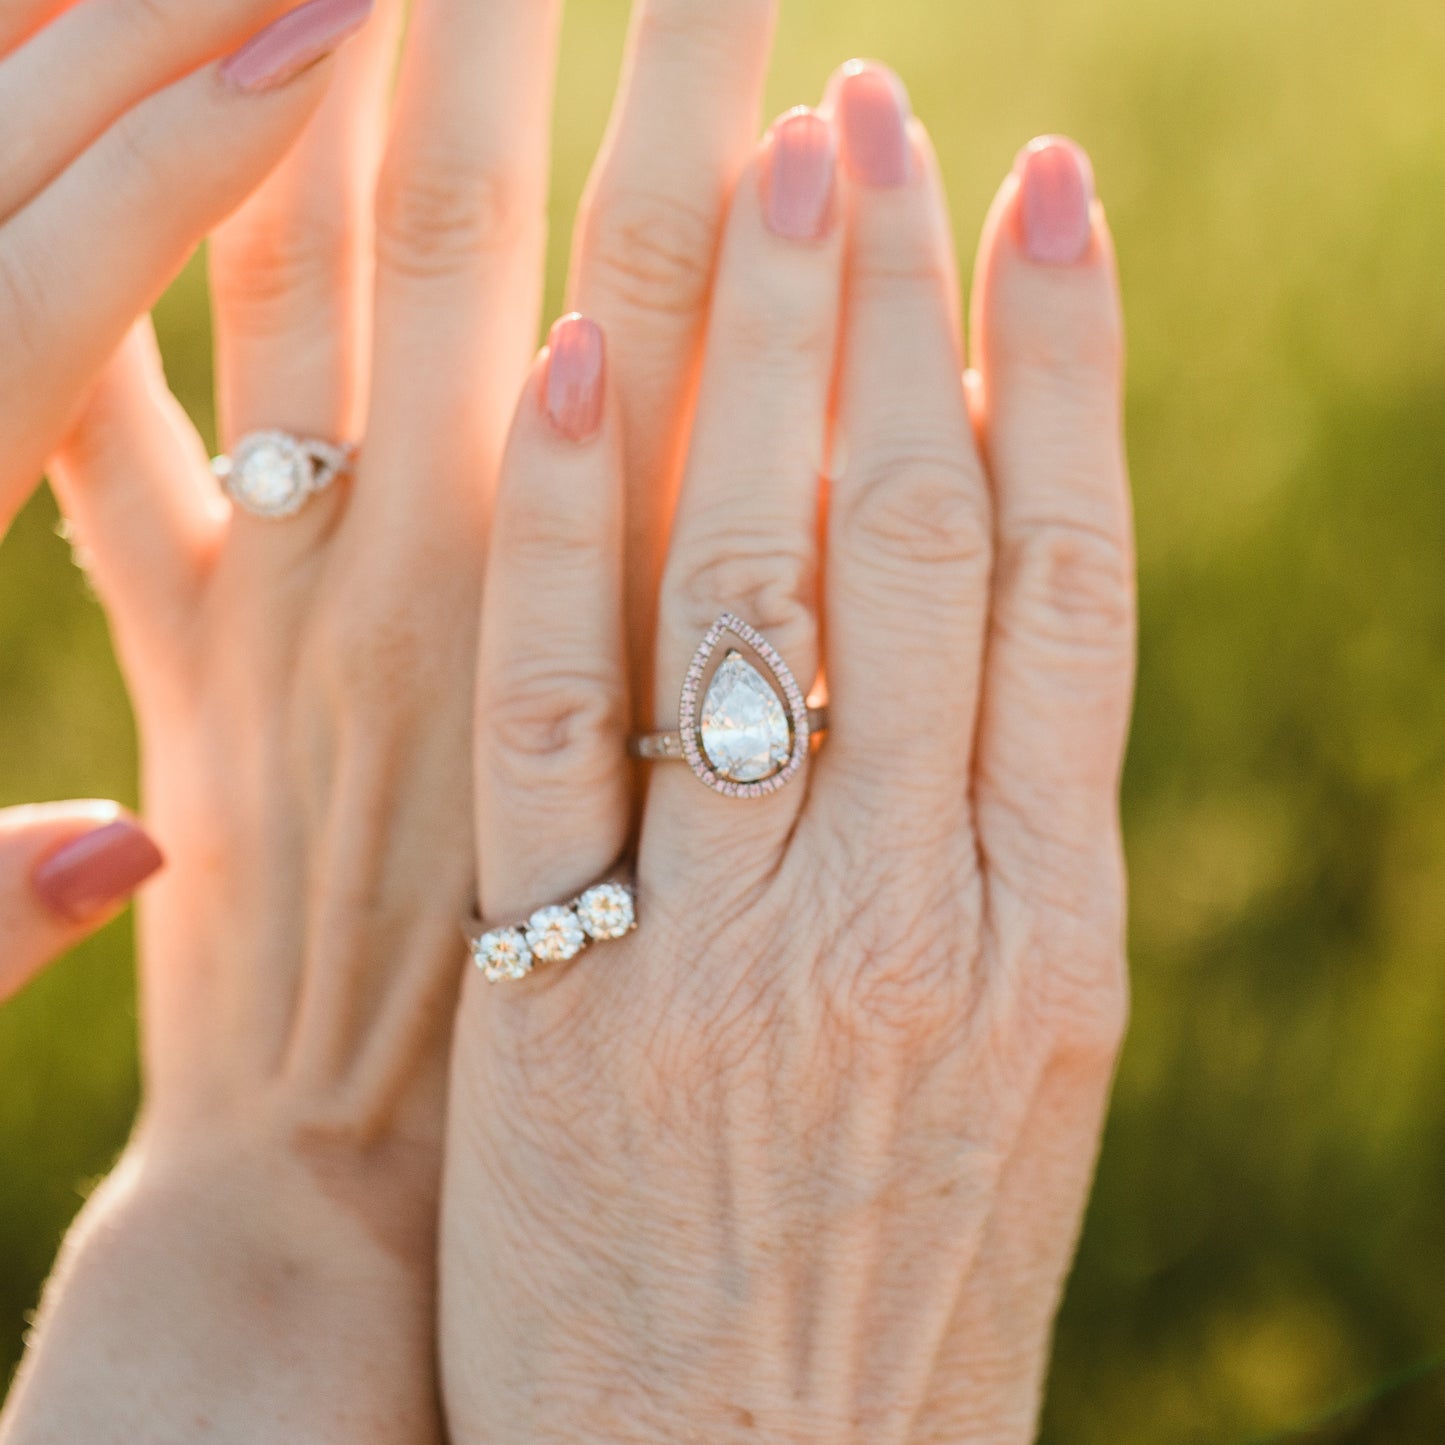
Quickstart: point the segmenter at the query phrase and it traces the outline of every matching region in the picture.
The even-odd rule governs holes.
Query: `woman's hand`
[[[470,974],[456,1031],[442,1241],[442,1351],[454,1440],[1025,1440],[1032,1437],[1054,1311],[1078,1227],[1126,1006],[1117,787],[1131,694],[1134,615],[1129,509],[1120,424],[1120,324],[1112,254],[1086,160],[1068,141],[1035,143],[1003,186],[984,230],[973,305],[972,370],[964,380],[946,212],[926,142],[887,71],[851,66],[833,85],[824,114],[796,113],[775,126],[737,192],[722,252],[653,647],[655,722],[676,727],[682,678],[705,631],[724,610],[761,629],[806,687],[825,673],[832,728],[798,780],[757,801],[718,797],[677,761],[652,764],[638,851],[639,930],[505,985]],[[604,329],[575,318],[556,331],[520,407],[498,497],[483,617],[478,722],[478,819],[484,916],[501,925],[568,898],[606,874],[629,844],[633,780],[625,756],[629,653],[639,640],[625,604],[627,374],[606,375]]]
[[[151,336],[138,329],[103,379],[54,473],[113,624],[142,729],[147,816],[171,864],[140,918],[146,1099],[132,1147],[68,1241],[12,1406],[13,1441],[185,1438],[199,1416],[219,1439],[433,1439],[440,1435],[433,1364],[435,1244],[447,1051],[464,960],[458,924],[476,893],[470,743],[480,578],[493,480],[538,329],[552,58],[560,4],[434,0],[414,7],[390,123],[384,120],[402,4],[389,0],[340,62],[334,86],[299,147],[217,238],[213,250],[223,443],[265,427],[362,447],[356,473],[285,522],[262,521],[221,504],[199,443],[166,391]],[[710,262],[733,179],[753,129],[771,28],[773,0],[642,0],[612,147],[595,187],[576,270],[589,303],[613,321],[618,365],[637,377],[638,472],[664,471],[707,301]],[[666,496],[650,487],[655,529],[666,524]]]
[[[120,0],[69,7],[46,0],[21,0],[0,12],[0,421],[0,537],[37,482],[47,457],[76,418],[88,388],[137,315],[152,303],[208,228],[239,202],[294,139],[321,95],[325,69],[301,78],[297,67],[314,67],[362,21],[369,5],[343,0],[307,5],[278,25],[286,0],[233,0],[205,7]],[[111,803],[76,802],[0,812],[0,1001],[23,985],[42,965],[105,922],[162,861],[147,833]]]

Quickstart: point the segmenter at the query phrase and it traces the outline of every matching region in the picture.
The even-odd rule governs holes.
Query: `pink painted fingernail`
[[[843,152],[851,174],[866,185],[882,188],[898,187],[908,182],[913,170],[907,124],[911,111],[904,85],[892,71],[870,62],[854,61],[845,66],[836,85],[836,99],[843,132]]]
[[[77,924],[89,921],[127,899],[139,885],[164,866],[163,854],[148,834],[135,823],[123,817],[68,841],[40,862],[32,874],[32,888],[45,905],[60,916]]]
[[[560,434],[573,441],[586,441],[598,432],[603,418],[606,340],[599,326],[588,318],[575,313],[563,317],[554,324],[549,337],[549,351],[545,384],[545,408],[550,421]]]
[[[773,233],[790,240],[818,240],[825,236],[832,225],[836,167],[836,147],[832,127],[817,113],[803,106],[782,116],[771,129],[761,161],[760,178],[765,222]]]
[[[1025,254],[1037,263],[1066,266],[1080,261],[1088,251],[1092,235],[1093,171],[1087,156],[1078,145],[1064,137],[1048,136],[1033,140],[1018,156],[1014,170],[1020,179],[1019,222],[1021,243]]]
[[[241,91],[251,93],[277,88],[326,57],[367,22],[375,0],[309,0],[262,30],[223,63],[221,71],[227,81]]]

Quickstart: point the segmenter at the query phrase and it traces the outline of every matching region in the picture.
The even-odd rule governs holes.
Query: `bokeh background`
[[[1017,0],[1005,6],[942,0],[786,0],[770,100],[775,109],[817,97],[833,64],[859,52],[891,61],[938,139],[967,267],[985,206],[1019,144],[1040,131],[1068,130],[1090,148],[1121,251],[1131,335],[1130,430],[1142,568],[1142,675],[1124,806],[1133,879],[1134,1017],[1081,1254],[1061,1320],[1044,1436],[1049,1442],[1445,1441],[1445,946],[1445,6],[1430,0]],[[130,931],[120,922],[0,1012],[0,1383],[18,1355],[24,1323],[66,1223],[123,1142],[138,1094]],[[83,794],[134,800],[133,729],[100,614],[56,533],[54,506],[41,494],[0,551],[0,803]],[[551,308],[559,308],[570,219],[606,115],[626,18],[626,0],[572,0],[559,108]],[[159,321],[175,389],[209,427],[209,341],[203,277],[194,266],[162,305]]]

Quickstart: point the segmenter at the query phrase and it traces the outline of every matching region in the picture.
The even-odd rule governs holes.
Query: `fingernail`
[[[819,240],[828,233],[832,221],[836,163],[836,150],[832,127],[813,110],[801,106],[780,118],[771,129],[761,161],[760,177],[765,221],[772,233],[791,240]]]
[[[277,88],[326,57],[365,23],[373,8],[374,0],[309,0],[265,28],[223,63],[221,70],[227,82],[247,93]]]
[[[1078,262],[1088,252],[1092,233],[1093,171],[1087,156],[1074,142],[1060,136],[1036,138],[1020,153],[1014,169],[1020,180],[1019,220],[1021,245],[1029,259],[1043,264],[1066,265]]]
[[[138,886],[162,867],[165,859],[156,844],[136,823],[121,818],[69,841],[40,862],[32,874],[32,888],[44,904],[60,916],[77,924],[88,921],[127,899]]]
[[[905,185],[912,173],[912,161],[907,124],[911,112],[905,88],[897,76],[883,66],[855,60],[844,67],[836,92],[844,142],[844,154],[851,174],[866,185],[879,188]]]
[[[596,434],[602,423],[604,398],[605,340],[601,329],[589,319],[578,314],[572,314],[559,319],[551,329],[545,388],[545,406],[549,419],[560,434],[573,441],[585,441]]]

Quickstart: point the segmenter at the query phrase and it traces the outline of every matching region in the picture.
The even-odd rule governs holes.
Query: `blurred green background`
[[[967,266],[984,208],[1019,144],[1040,131],[1068,130],[1091,149],[1122,257],[1131,337],[1130,422],[1142,565],[1142,675],[1125,804],[1133,883],[1134,1019],[1082,1250],[1061,1323],[1044,1436],[1052,1442],[1445,1440],[1445,1390],[1431,1364],[1445,1345],[1445,383],[1445,8],[1436,0],[1019,0],[1003,7],[930,0],[786,0],[769,103],[776,109],[818,96],[831,66],[857,52],[886,58],[903,73],[942,153]],[[69,1217],[122,1143],[137,1093],[129,928],[117,924],[0,1013],[0,1380],[18,1353],[24,1322]],[[24,513],[0,555],[0,803],[78,795],[134,797],[133,731],[99,612],[57,535],[48,496]],[[561,85],[551,307],[559,307],[571,215],[605,118],[625,25],[625,0],[572,0]],[[160,309],[172,381],[194,415],[208,425],[209,343],[202,276],[193,266]]]

